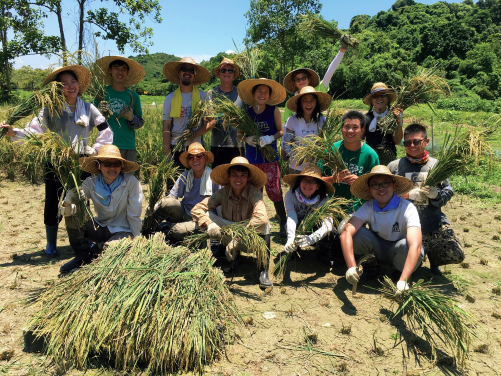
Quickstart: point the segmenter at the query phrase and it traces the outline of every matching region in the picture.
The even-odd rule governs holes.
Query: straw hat
[[[373,86],[370,93],[365,95],[363,98],[363,103],[370,106],[371,104],[372,95],[376,93],[380,93],[389,94],[389,98],[388,105],[396,100],[396,95],[393,88],[389,88],[382,82],[378,82],[373,85]]]
[[[235,72],[235,76],[234,77],[235,79],[240,76],[240,68],[236,63],[235,65],[234,61],[228,58],[224,57],[221,63],[216,67],[212,71],[215,77],[218,77],[219,69],[220,69],[222,65],[226,64],[230,65],[234,68]]]
[[[211,164],[214,160],[214,156],[212,152],[208,151],[206,151],[202,144],[198,143],[199,142],[195,142],[191,144],[190,144],[187,151],[185,151],[180,155],[179,159],[182,164],[187,168],[189,169],[191,168],[189,164],[188,159],[189,155],[194,155],[201,154],[201,153],[205,155],[206,164]]]
[[[307,164],[303,169],[300,174],[288,174],[283,177],[283,181],[288,184],[292,187],[296,184],[297,179],[301,179],[301,177],[306,176],[312,177],[316,179],[319,184],[324,184],[327,194],[332,194],[336,191],[332,184],[330,184],[322,180],[321,168],[314,164]]]
[[[109,64],[114,61],[119,60],[125,62],[129,68],[128,75],[124,82],[126,87],[132,86],[142,81],[145,75],[145,71],[141,64],[133,60],[120,56],[106,56],[97,60],[95,63],[97,65],[101,68],[102,73],[105,80],[108,85],[112,85],[112,80],[111,76],[108,72]]]
[[[299,68],[290,72],[286,75],[284,79],[283,84],[285,88],[289,93],[294,94],[297,92],[297,87],[294,85],[293,80],[293,76],[300,70],[307,71],[309,76],[309,86],[315,87],[319,85],[320,81],[320,77],[319,76],[314,70],[307,68]]]
[[[192,58],[188,57],[184,57],[179,61],[172,61],[165,64],[163,68],[163,73],[166,78],[171,82],[177,85],[181,84],[180,83],[179,76],[179,66],[183,64],[191,64],[196,68],[197,72],[195,76],[193,81],[193,85],[199,85],[209,81],[211,77],[210,71],[204,67],[196,63]]]
[[[122,161],[122,166],[121,173],[129,173],[137,170],[140,168],[139,164],[127,160],[122,157],[119,150],[117,146],[113,145],[105,145],[100,148],[97,156],[87,157],[83,157],[78,160],[80,164],[82,169],[83,170],[92,174],[98,174],[101,172],[98,168],[98,160],[114,159]]]
[[[354,183],[351,186],[350,190],[353,195],[358,198],[365,200],[370,200],[374,197],[370,194],[368,182],[370,178],[377,175],[387,175],[392,177],[395,181],[397,185],[394,193],[397,195],[401,195],[410,191],[414,187],[414,183],[410,180],[404,177],[392,174],[387,166],[379,165],[372,168],[371,172],[363,175],[356,179]]]
[[[218,166],[214,169],[210,175],[211,180],[218,185],[225,186],[229,185],[229,177],[228,172],[230,167],[239,165],[240,166],[244,166],[250,170],[250,178],[249,183],[259,189],[263,187],[267,182],[267,177],[265,173],[257,167],[249,163],[247,159],[243,157],[236,157],[232,159],[231,164],[225,164]]]
[[[297,112],[297,107],[301,97],[307,94],[312,94],[316,95],[320,106],[320,111],[325,111],[330,105],[332,99],[330,95],[326,93],[322,92],[316,91],[314,87],[310,86],[306,86],[301,89],[298,95],[296,95],[290,98],[287,103],[287,108],[293,112]]]
[[[276,81],[264,78],[260,78],[258,79],[251,79],[245,80],[239,83],[237,87],[238,94],[244,103],[251,105],[255,103],[254,97],[252,93],[252,88],[257,85],[266,85],[271,87],[272,91],[271,95],[269,99],[265,104],[272,105],[276,105],[283,102],[286,98],[286,92],[283,86]]]
[[[77,77],[78,82],[79,86],[79,95],[82,95],[88,88],[90,84],[91,80],[91,74],[89,70],[83,66],[79,65],[71,65],[69,66],[59,67],[55,67],[49,75],[47,75],[42,84],[42,88],[48,83],[55,80],[58,73],[65,71],[70,71],[74,73]]]

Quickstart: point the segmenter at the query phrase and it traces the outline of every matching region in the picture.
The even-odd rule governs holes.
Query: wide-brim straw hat
[[[198,143],[199,142],[195,142],[191,144],[190,144],[187,151],[185,151],[180,155],[179,159],[182,164],[187,168],[189,169],[191,168],[189,164],[188,158],[191,153],[191,155],[204,154],[205,156],[206,164],[211,164],[214,160],[214,156],[212,152],[208,151],[206,151],[202,144]]]
[[[306,86],[301,89],[298,95],[291,97],[287,102],[287,108],[293,112],[297,112],[298,103],[300,103],[300,99],[307,94],[313,94],[317,97],[320,107],[320,111],[325,111],[330,105],[332,99],[330,95],[326,93],[322,92],[316,91],[314,87],[310,86]]]
[[[335,189],[332,184],[326,182],[322,179],[321,168],[314,164],[306,164],[300,174],[288,174],[283,177],[283,181],[292,187],[296,184],[297,180],[305,176],[312,177],[316,179],[320,185],[324,185],[326,190],[327,194],[335,194]]]
[[[254,96],[251,89],[257,85],[266,85],[272,88],[272,92],[266,104],[271,105],[276,105],[283,102],[286,98],[286,92],[284,87],[279,83],[273,80],[263,78],[257,79],[251,79],[245,80],[239,83],[237,87],[238,94],[244,103],[252,106],[255,102]]]
[[[257,167],[249,163],[245,157],[236,157],[232,159],[231,163],[218,166],[211,172],[210,176],[211,180],[217,184],[222,186],[226,186],[230,184],[229,179],[228,170],[233,166],[243,166],[249,169],[250,173],[250,177],[249,184],[250,184],[259,189],[265,186],[267,182],[267,177],[265,173]]]
[[[82,95],[88,88],[90,84],[91,80],[91,74],[89,70],[83,66],[79,65],[69,65],[71,66],[58,67],[54,68],[50,74],[46,76],[42,84],[42,88],[48,83],[55,80],[55,78],[60,72],[67,71],[71,71],[77,76],[77,80],[79,85],[79,95]]]
[[[232,60],[228,58],[224,57],[221,63],[216,67],[212,71],[215,77],[218,77],[219,71],[221,67],[221,66],[226,64],[231,65],[234,69],[235,70],[234,74],[234,79],[235,79],[240,76],[240,67]]]
[[[129,173],[137,170],[141,167],[137,163],[129,161],[121,157],[120,151],[117,146],[113,145],[104,145],[100,148],[97,156],[87,157],[83,157],[78,160],[80,164],[82,169],[83,170],[92,174],[98,174],[101,172],[98,168],[98,160],[114,159],[122,161],[122,166],[121,173]]]
[[[320,84],[320,78],[317,72],[311,69],[307,68],[298,68],[288,73],[285,77],[283,83],[284,86],[287,91],[292,94],[295,94],[298,90],[293,81],[293,77],[297,72],[301,70],[303,71],[307,71],[309,76],[309,86],[316,87]]]
[[[188,57],[184,57],[179,61],[172,61],[165,64],[163,68],[163,73],[166,78],[171,82],[177,85],[181,84],[180,83],[179,76],[179,66],[183,64],[191,64],[196,68],[197,72],[192,83],[195,85],[199,85],[205,83],[209,81],[211,77],[210,71],[206,68],[196,63],[192,58]]]
[[[365,174],[357,178],[351,186],[350,191],[354,196],[363,200],[371,200],[374,198],[370,192],[368,183],[370,178],[374,176],[381,175],[387,175],[393,178],[396,183],[396,187],[394,191],[395,195],[401,195],[410,191],[414,187],[414,183],[410,180],[404,177],[392,174],[387,166],[379,165],[372,168],[370,173]]]
[[[365,95],[363,98],[363,103],[370,106],[371,104],[372,95],[376,93],[381,93],[388,94],[389,99],[388,101],[388,105],[396,100],[396,95],[393,88],[389,88],[382,82],[378,82],[373,85],[373,86],[370,93]]]
[[[113,82],[112,78],[108,71],[110,63],[118,60],[125,62],[128,66],[128,75],[124,82],[126,87],[132,86],[140,82],[144,79],[145,75],[145,71],[141,64],[131,59],[126,58],[121,56],[106,56],[97,60],[95,64],[99,66],[102,72],[103,77],[108,85],[111,85]]]

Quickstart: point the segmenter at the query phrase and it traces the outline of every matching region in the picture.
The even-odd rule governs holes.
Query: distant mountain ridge
[[[167,62],[174,61],[178,61],[182,58],[169,54],[163,53],[156,53],[152,54],[148,54],[135,56],[129,56],[129,58],[141,64],[145,70],[145,80],[165,80],[165,77],[163,75],[163,67]]]

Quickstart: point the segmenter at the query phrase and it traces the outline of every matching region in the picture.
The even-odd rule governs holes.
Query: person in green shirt
[[[106,56],[96,61],[96,64],[101,67],[106,83],[104,98],[98,104],[95,98],[95,102],[102,114],[106,116],[109,125],[112,129],[114,133],[113,144],[119,148],[122,158],[135,163],[137,153],[136,144],[135,130],[141,128],[144,124],[140,98],[137,93],[127,88],[141,82],[145,75],[144,68],[138,63],[130,59],[119,56]]]

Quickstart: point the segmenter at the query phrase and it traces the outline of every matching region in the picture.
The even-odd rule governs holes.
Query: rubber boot
[[[430,270],[433,275],[435,275],[439,276],[443,275],[443,274],[438,265],[436,265],[430,262]]]
[[[65,217],[66,228],[70,244],[75,253],[75,258],[60,267],[60,273],[69,273],[92,261],[91,250],[89,246],[89,243],[85,235],[85,227],[81,226],[79,222],[78,217],[76,215]]]
[[[260,235],[265,241],[267,246],[268,252],[268,261],[265,266],[260,268],[259,271],[259,286],[261,289],[265,289],[273,286],[273,284],[269,278],[268,272],[269,268],[269,261],[271,256],[270,253],[270,235]]]
[[[282,201],[278,202],[274,202],[274,206],[277,214],[279,218],[280,230],[280,236],[281,238],[285,238],[287,237],[286,226],[287,217],[285,209],[284,203],[285,202]]]
[[[57,237],[58,225],[52,226],[46,225],[46,235],[47,243],[45,251],[45,255],[49,257],[56,257],[57,255]]]

